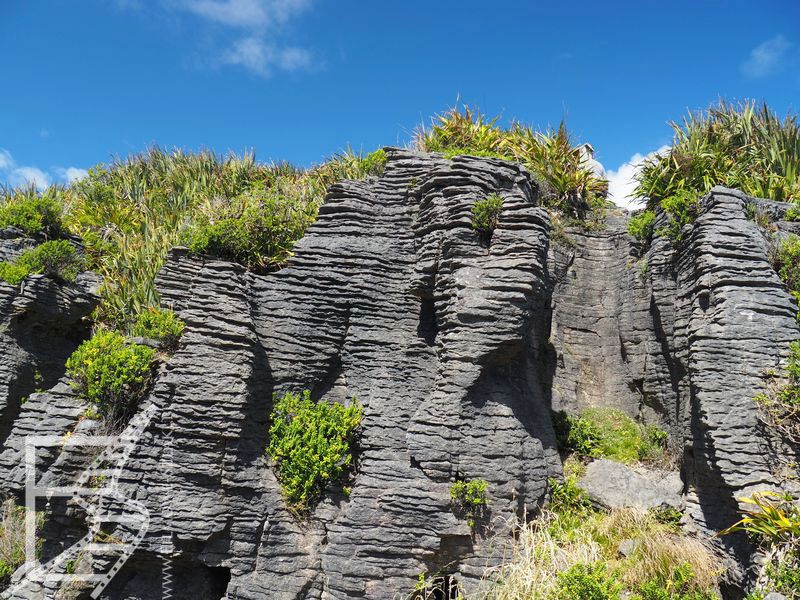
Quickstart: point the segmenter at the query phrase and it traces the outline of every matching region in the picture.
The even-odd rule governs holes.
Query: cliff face
[[[158,280],[163,299],[188,325],[177,352],[163,365],[134,419],[106,457],[121,466],[105,485],[117,485],[119,497],[137,500],[132,528],[147,529],[139,545],[103,594],[113,598],[257,598],[389,598],[411,589],[420,573],[449,573],[466,589],[500,556],[509,521],[534,513],[545,497],[548,479],[561,473],[549,410],[575,411],[588,406],[612,406],[668,427],[683,456],[683,476],[692,517],[713,530],[731,524],[739,493],[780,482],[774,467],[781,452],[760,430],[754,396],[763,389],[765,370],[778,368],[797,332],[796,307],[769,264],[762,234],[745,216],[746,196],[719,188],[703,201],[703,213],[678,246],[658,236],[644,258],[626,231],[626,216],[610,215],[605,230],[568,230],[572,244],[553,243],[548,213],[537,206],[538,190],[524,169],[499,159],[453,158],[391,150],[383,178],[334,185],[319,217],[283,271],[255,276],[234,264],[173,251]],[[307,389],[314,398],[341,401],[356,396],[365,410],[352,493],[334,487],[306,521],[287,511],[265,451],[273,394]],[[49,486],[74,482],[87,456],[75,441],[98,427],[80,417],[86,408],[64,381],[20,405],[23,387],[9,375],[0,391],[8,432],[0,463],[5,492],[21,494],[24,487],[24,435],[73,436],[42,454],[40,475]],[[0,312],[10,324],[22,302],[33,315],[60,307],[43,332],[79,339],[73,328],[92,307],[90,292],[44,280],[50,292],[21,291],[0,283]],[[449,487],[454,479],[479,478],[489,481],[490,512],[474,531],[451,511]],[[53,500],[45,559],[85,536],[84,511]],[[503,214],[489,244],[482,243],[469,224],[472,203],[494,192],[504,196]],[[0,374],[34,369],[47,357],[60,365],[69,351],[19,353],[15,349],[31,336],[15,332]],[[62,582],[39,584],[23,576],[11,590],[12,597],[50,597]],[[117,557],[94,555],[94,573],[111,573]],[[82,541],[69,556],[93,553]],[[734,547],[744,561],[747,547]]]

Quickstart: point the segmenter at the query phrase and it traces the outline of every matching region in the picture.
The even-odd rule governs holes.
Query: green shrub
[[[190,228],[183,234],[183,242],[195,253],[207,254],[241,263],[251,269],[262,270],[279,266],[287,260],[294,244],[316,218],[317,206],[313,204],[304,206],[298,205],[294,198],[266,189],[252,191],[233,200],[209,205],[209,209],[201,213]]]
[[[628,222],[628,230],[629,234],[641,242],[648,242],[652,237],[654,229],[655,217],[655,212],[651,210],[644,210],[633,215]]]
[[[109,419],[114,419],[125,415],[133,404],[138,400],[148,381],[155,350],[146,346],[128,343],[120,333],[100,330],[91,339],[81,344],[66,362],[67,374],[72,378],[79,395],[93,404],[101,415]]]
[[[365,175],[380,175],[383,173],[387,159],[386,151],[382,149],[378,149],[366,155],[361,161],[361,168]]]
[[[363,411],[361,405],[354,401],[351,405],[345,406],[337,403],[313,402],[309,390],[300,394],[288,393],[280,398],[274,396],[275,405],[271,417],[272,424],[269,433],[268,453],[276,464],[277,474],[286,501],[290,508],[299,512],[309,510],[321,495],[328,484],[337,481],[352,463],[357,430],[361,422]]]
[[[667,526],[677,530],[680,526],[684,514],[679,510],[672,507],[666,507],[653,508],[649,510],[649,512],[656,522]]]
[[[562,413],[554,413],[554,425],[559,446],[562,451],[574,453],[579,456],[590,458],[605,458],[631,464],[640,461],[657,461],[664,458],[667,438],[666,432],[652,425],[643,426],[617,409],[599,408],[586,409],[579,417],[572,417]]]
[[[778,246],[775,258],[777,273],[791,292],[800,292],[800,236],[792,235],[788,237]]]
[[[28,188],[8,191],[0,191],[0,229],[8,227],[15,227],[22,230],[28,235],[34,235],[43,234],[50,237],[54,237],[62,234],[62,204],[60,198],[60,191],[56,188],[51,188],[40,194],[33,186]]]
[[[30,273],[27,268],[24,267],[15,263],[0,262],[0,280],[12,285],[17,285],[23,281]]]
[[[765,571],[766,579],[774,591],[779,592],[787,596],[791,600],[800,599],[800,549],[794,548],[781,553],[781,555],[768,562]]]
[[[141,312],[137,317],[131,329],[131,335],[156,340],[160,342],[164,348],[174,348],[182,334],[185,327],[185,323],[177,317],[173,311],[167,309],[153,308],[148,308]]]
[[[73,245],[68,240],[51,240],[24,251],[14,263],[0,263],[0,279],[15,286],[30,274],[43,274],[72,282],[77,276],[83,267],[84,261]]]
[[[482,479],[471,479],[473,480],[456,481],[451,485],[450,490],[451,501],[459,513],[463,514],[471,528],[474,528],[478,520],[483,514],[483,510],[488,504],[487,489],[488,491],[488,482]]]
[[[558,574],[556,600],[616,600],[621,599],[622,585],[615,577],[613,573],[609,573],[603,561],[591,564],[577,564]]]
[[[682,228],[686,225],[694,222],[698,212],[700,198],[696,192],[692,190],[681,190],[661,201],[661,206],[669,218],[669,224],[665,229],[664,233],[674,240],[680,240],[682,235]]]
[[[580,456],[591,457],[599,456],[599,447],[602,434],[596,423],[588,419],[570,416],[563,412],[553,414],[553,421],[559,448],[565,452],[572,452]]]
[[[501,211],[502,211],[503,199],[499,194],[492,194],[475,202],[471,208],[472,222],[472,228],[475,229],[484,240],[490,239],[497,225]]]

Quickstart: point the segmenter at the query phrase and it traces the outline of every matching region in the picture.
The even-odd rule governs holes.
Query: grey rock
[[[579,484],[586,492],[591,501],[600,507],[608,509],[633,508],[644,510],[664,508],[682,509],[684,505],[682,497],[667,485],[663,484],[664,479],[662,475],[649,472],[641,467],[638,471],[624,464],[604,459],[597,459],[588,464],[585,475],[581,478]]]
[[[620,542],[618,548],[618,552],[621,556],[626,557],[630,556],[636,548],[636,541],[631,539],[627,539]]]
[[[788,600],[786,596],[780,593],[772,591],[765,596],[764,595],[764,600]]]
[[[163,299],[187,324],[180,346],[159,372],[115,449],[125,458],[116,483],[121,494],[141,502],[150,514],[147,534],[104,594],[105,598],[161,598],[167,571],[176,589],[198,598],[342,599],[395,597],[411,590],[420,572],[451,574],[468,591],[486,568],[501,562],[509,524],[534,513],[544,500],[548,479],[562,473],[550,419],[550,408],[574,413],[590,406],[611,406],[669,429],[671,447],[681,454],[683,476],[638,472],[603,460],[591,464],[584,482],[599,504],[682,507],[685,486],[694,523],[714,531],[735,521],[738,495],[781,484],[772,468],[785,449],[762,432],[753,396],[764,387],[764,370],[779,368],[798,332],[794,303],[767,260],[767,241],[745,214],[746,195],[718,187],[702,201],[701,215],[678,244],[657,235],[647,253],[626,232],[626,214],[612,212],[603,231],[568,230],[572,245],[552,244],[549,216],[540,206],[535,183],[522,167],[497,159],[440,156],[390,149],[383,177],[333,185],[316,221],[283,271],[259,275],[232,263],[173,249],[157,281]],[[99,427],[80,419],[86,408],[63,379],[63,361],[84,333],[84,319],[96,302],[91,280],[82,278],[72,286],[32,277],[23,289],[0,285],[0,398],[18,398],[34,388],[21,374],[49,363],[44,392],[7,412],[0,476],[5,492],[19,494],[24,480],[23,444],[28,433],[78,437]],[[353,488],[349,498],[333,487],[306,521],[288,512],[265,450],[273,394],[305,389],[316,399],[344,402],[355,396],[363,405],[365,415]],[[448,488],[455,478],[479,478],[490,482],[486,520],[473,532],[452,510]],[[72,443],[42,456],[43,481],[58,485],[77,479],[91,457]],[[55,506],[44,550],[55,555],[82,535],[85,515],[73,506]],[[506,199],[498,227],[487,247],[470,227],[470,206],[492,192]],[[52,597],[57,592],[22,578],[11,596],[22,598]],[[750,559],[746,540],[724,540],[742,566]],[[100,575],[112,567],[108,558],[88,555],[87,566]]]

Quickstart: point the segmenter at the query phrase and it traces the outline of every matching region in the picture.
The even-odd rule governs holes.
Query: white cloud
[[[72,167],[63,168],[59,167],[54,170],[59,176],[63,180],[67,183],[71,184],[88,176],[88,171],[82,168]]]
[[[33,184],[39,189],[45,188],[52,184],[56,179],[65,183],[70,184],[88,175],[86,170],[76,167],[54,167],[50,173],[35,166],[18,166],[10,152],[0,147],[0,183],[4,182],[13,187],[27,186]]]
[[[13,168],[15,164],[13,159],[10,153],[4,149],[0,149],[0,171],[7,170]]]
[[[784,63],[787,53],[793,44],[782,35],[777,35],[754,48],[750,53],[749,57],[741,64],[741,70],[744,75],[749,78],[762,78],[773,74],[780,70]]]
[[[283,25],[294,16],[307,8],[310,0],[186,0],[178,6],[196,15],[226,26],[239,27],[251,29],[259,29]]]
[[[656,150],[645,155],[638,153],[634,154],[629,160],[621,165],[615,170],[609,170],[607,175],[609,182],[609,199],[613,200],[617,205],[624,208],[633,209],[641,207],[643,199],[634,197],[634,191],[637,184],[634,178],[647,160],[658,154],[666,153],[670,147],[665,145]]]
[[[275,48],[257,37],[248,37],[235,41],[233,46],[224,52],[220,58],[220,63],[227,65],[236,65],[247,69],[260,76],[268,77],[276,67],[285,71],[311,68],[312,60],[311,54],[305,49],[292,47],[286,48]]]
[[[47,187],[51,184],[52,180],[51,176],[40,169],[36,167],[29,166],[15,167],[8,175],[8,182],[13,187],[19,187],[34,184],[39,189],[43,189]]]
[[[211,65],[231,65],[240,67],[262,77],[268,77],[277,70],[292,71],[311,68],[315,59],[309,50],[288,44],[283,41],[285,26],[311,6],[312,0],[162,0],[163,5],[169,10],[191,14],[209,23],[229,30],[233,35],[233,42],[229,40],[211,61]]]

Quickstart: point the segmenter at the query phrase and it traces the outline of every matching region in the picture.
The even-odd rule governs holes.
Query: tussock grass
[[[681,533],[679,529],[659,522],[653,515],[630,509],[607,512],[595,512],[583,515],[580,520],[556,511],[544,511],[536,520],[519,528],[500,567],[488,569],[478,592],[468,598],[486,600],[551,600],[557,597],[559,575],[576,565],[605,565],[607,571],[630,592],[637,593],[644,585],[669,581],[678,566],[692,573],[689,588],[711,597],[723,570],[719,559],[710,548],[697,539]],[[626,558],[619,553],[619,544],[625,540],[633,540],[635,544],[632,552]]]
[[[637,196],[648,198],[648,208],[652,208],[668,198],[685,191],[697,197],[702,196],[715,185],[723,185],[741,190],[750,195],[782,201],[800,202],[800,122],[795,114],[790,114],[782,119],[765,104],[759,106],[751,100],[737,104],[721,101],[705,111],[689,113],[680,123],[672,122],[674,134],[672,145],[668,152],[648,160],[638,176]]]
[[[498,117],[489,117],[473,107],[455,107],[434,117],[429,127],[421,126],[417,132],[415,144],[420,150],[443,153],[448,158],[461,154],[494,157],[521,163],[531,171],[540,184],[544,204],[582,222],[597,218],[606,205],[607,181],[596,177],[589,165],[588,158],[574,141],[564,122],[554,129],[539,132],[530,126],[515,122],[506,130],[497,125]]]

